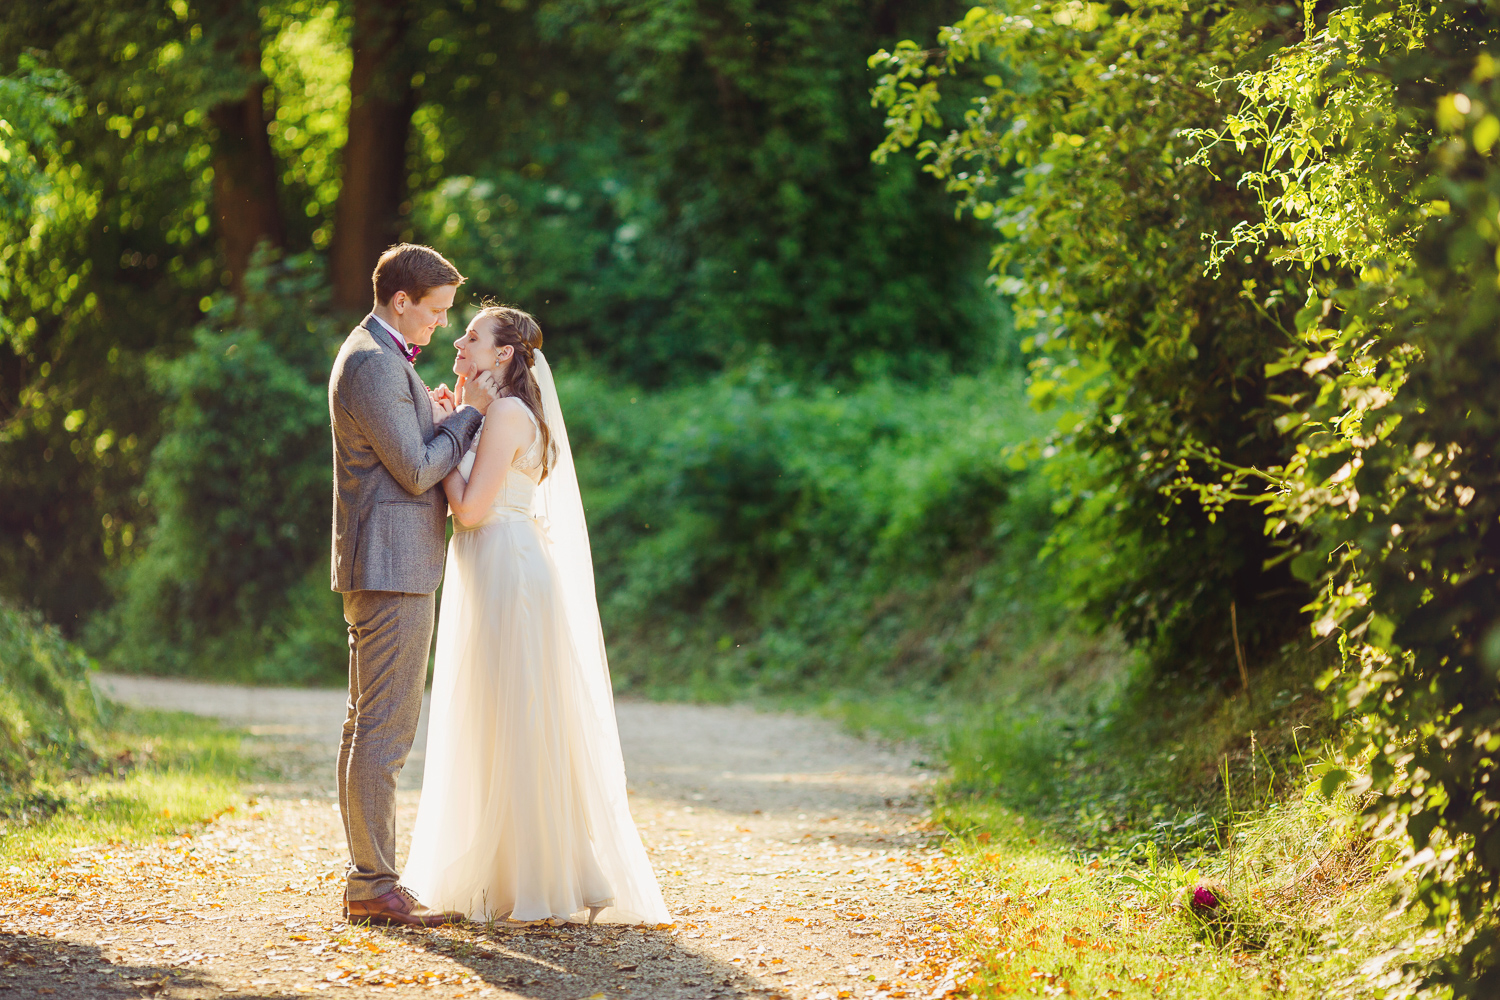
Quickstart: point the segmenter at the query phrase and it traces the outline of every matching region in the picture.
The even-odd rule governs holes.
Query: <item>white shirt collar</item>
[[[402,334],[383,321],[380,317],[372,312],[371,316],[387,331],[394,336],[403,349],[409,349],[409,344]]]

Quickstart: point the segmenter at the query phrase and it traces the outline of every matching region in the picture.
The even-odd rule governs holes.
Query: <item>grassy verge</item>
[[[0,872],[8,873],[10,883],[25,886],[30,877],[64,859],[77,847],[147,841],[176,834],[206,821],[241,801],[238,790],[252,763],[241,751],[239,735],[208,720],[186,714],[135,711],[105,702],[90,688],[88,656],[34,613],[0,601]]]
[[[1391,904],[1403,893],[1398,841],[1370,836],[1362,820],[1359,800],[1340,787],[1325,795],[1320,778],[1331,768],[1358,773],[1357,763],[1339,759],[1340,723],[1313,681],[1322,664],[1305,655],[1262,670],[1252,694],[1161,686],[1123,657],[1104,670],[1015,672],[972,698],[901,696],[828,698],[821,709],[854,729],[918,742],[929,762],[948,765],[932,818],[950,833],[948,849],[960,917],[945,948],[955,996],[1384,998],[1446,995],[1419,991],[1404,964],[1425,961],[1454,945]]]
[[[239,790],[253,765],[241,751],[239,734],[208,720],[186,714],[137,711],[108,706],[96,738],[99,752],[91,766],[38,775],[27,789],[10,792],[4,804],[5,818],[0,823],[0,869],[24,885],[28,873],[35,874],[68,857],[73,849],[85,846],[142,842],[178,835],[244,802]]]
[[[1416,996],[1402,962],[1431,956],[1443,942],[1423,935],[1414,916],[1390,911],[1391,885],[1377,851],[1354,849],[1342,838],[1355,813],[1348,801],[1309,798],[1237,825],[1244,846],[1233,854],[1156,858],[1139,865],[1097,858],[1086,862],[1048,828],[991,801],[948,804],[939,811],[943,823],[969,831],[950,842],[962,917],[955,929],[953,977],[957,988],[978,998],[1010,995],[1179,998],[1275,996],[1293,998]],[[1221,901],[1215,909],[1193,903],[1194,890],[1207,885]]]

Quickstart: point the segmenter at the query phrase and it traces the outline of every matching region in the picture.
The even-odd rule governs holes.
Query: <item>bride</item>
[[[438,627],[424,782],[404,882],[432,908],[461,911],[473,919],[564,920],[581,916],[633,923],[663,923],[671,919],[627,804],[625,775],[596,600],[588,536],[567,434],[537,321],[521,310],[487,304],[456,342],[459,388],[492,370],[505,394],[491,405],[474,446],[443,483],[454,519]]]

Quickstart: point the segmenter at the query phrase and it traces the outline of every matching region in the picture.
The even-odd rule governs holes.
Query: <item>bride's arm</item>
[[[455,497],[462,498],[467,483],[456,465],[441,482],[448,502],[449,513],[453,514],[456,509],[456,502]]]
[[[529,445],[535,428],[523,410],[525,404],[516,399],[501,399],[489,407],[468,482],[455,470],[442,480],[450,508],[456,521],[467,526],[482,520],[498,495],[508,470],[518,454]]]

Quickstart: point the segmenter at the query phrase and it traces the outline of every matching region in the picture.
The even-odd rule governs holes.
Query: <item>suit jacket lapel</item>
[[[366,330],[381,349],[401,362],[405,369],[412,393],[413,403],[420,423],[424,430],[424,437],[430,437],[434,429],[430,405],[422,405],[428,402],[426,386],[415,372],[414,367],[406,358],[392,336],[372,314],[368,314],[360,325]]]
[[[379,321],[372,314],[368,314],[360,325],[369,332],[372,338],[383,350],[398,358],[404,363],[410,364],[405,357],[396,341]]]
[[[410,363],[406,363],[408,378],[412,388],[412,395],[419,422],[423,429],[424,439],[430,439],[434,430],[430,401],[427,392],[427,388]]]

